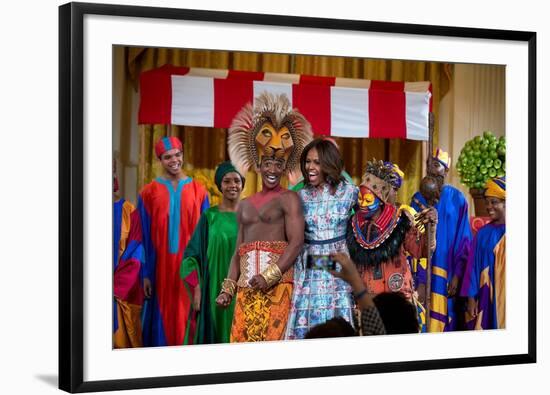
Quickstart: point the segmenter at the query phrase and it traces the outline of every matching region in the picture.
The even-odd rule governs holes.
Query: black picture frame
[[[59,388],[69,392],[84,392],[225,383],[378,373],[529,363],[536,362],[536,32],[481,29],[317,18],[180,9],[81,3],[69,3],[59,7],[59,302]],[[84,274],[83,270],[84,196],[84,188],[83,83],[83,18],[87,14],[127,17],[247,24],[388,33],[515,41],[528,43],[528,192],[528,230],[529,234],[528,255],[528,350],[525,354],[353,365],[204,374],[97,381],[84,381],[83,310],[83,296]]]

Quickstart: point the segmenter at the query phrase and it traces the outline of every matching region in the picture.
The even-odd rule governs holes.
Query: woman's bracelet
[[[369,292],[367,290],[365,287],[363,290],[357,293],[354,292],[352,293],[355,300],[358,301]]]

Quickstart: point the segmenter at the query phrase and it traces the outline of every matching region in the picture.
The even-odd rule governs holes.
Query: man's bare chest
[[[284,211],[281,203],[279,199],[275,199],[259,207],[257,207],[248,201],[243,206],[242,214],[241,218],[244,225],[262,225],[279,224],[284,221]]]

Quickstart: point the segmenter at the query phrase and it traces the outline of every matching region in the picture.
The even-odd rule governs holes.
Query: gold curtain
[[[187,50],[160,48],[135,48],[127,48],[127,85],[132,86],[137,92],[140,73],[166,64],[178,66],[303,74],[377,80],[400,81],[432,81],[433,111],[437,119],[440,99],[448,89],[448,75],[445,71],[445,64],[425,62],[297,55],[265,54],[256,53],[198,50]],[[226,147],[226,134],[224,129],[215,129],[196,127],[186,127],[159,125],[143,125],[139,127],[140,139],[140,148],[138,172],[138,189],[161,173],[154,155],[154,142],[160,137],[168,134],[177,136],[183,141],[186,166],[187,171],[194,169],[210,169],[210,175],[218,163],[228,158]],[[422,142],[401,140],[336,138],[344,158],[345,168],[356,181],[360,179],[365,162],[371,158],[390,160],[398,165],[405,173],[405,182],[398,196],[400,201],[407,202],[418,187],[422,174]],[[260,181],[252,171],[247,176],[247,184],[243,196],[247,196],[260,188]],[[433,144],[437,144],[438,129],[436,121]],[[128,123],[137,120],[124,120]]]

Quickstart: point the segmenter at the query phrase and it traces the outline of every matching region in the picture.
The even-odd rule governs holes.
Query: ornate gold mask
[[[259,162],[261,163],[263,157],[272,157],[278,159],[284,159],[285,163],[286,163],[291,153],[294,146],[294,142],[291,134],[289,130],[286,126],[281,127],[279,130],[275,129],[271,123],[266,122],[261,127],[255,138],[255,143],[257,151],[259,155]]]

